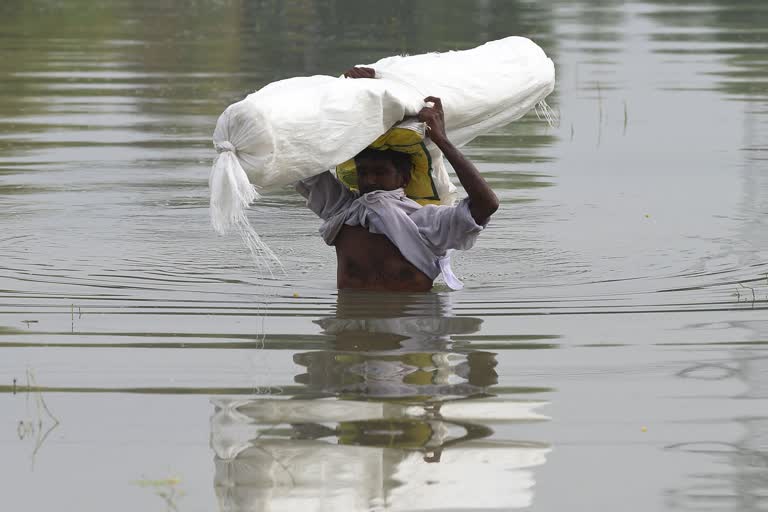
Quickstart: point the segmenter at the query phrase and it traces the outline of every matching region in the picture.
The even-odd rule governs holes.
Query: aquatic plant
[[[36,457],[38,453],[53,430],[59,426],[60,422],[58,418],[52,413],[45,400],[36,379],[35,373],[33,369],[29,368],[26,371],[26,385],[22,388],[17,388],[17,379],[13,379],[13,394],[15,395],[19,391],[26,391],[27,419],[19,420],[17,427],[17,435],[21,441],[27,438],[34,438],[34,447],[31,456],[31,463],[33,470]],[[30,414],[30,402],[34,404],[34,415]],[[48,427],[44,428],[47,422],[45,421],[46,417],[53,423]]]
[[[186,494],[178,488],[182,481],[181,477],[177,476],[170,476],[171,477],[157,479],[142,478],[132,483],[143,488],[149,488],[154,489],[154,494],[158,496],[163,500],[166,507],[166,511],[179,511],[177,501]]]

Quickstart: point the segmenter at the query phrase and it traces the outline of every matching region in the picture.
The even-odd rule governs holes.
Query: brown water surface
[[[3,510],[225,511],[286,510],[768,510],[768,4],[762,0],[632,0],[412,2],[278,1],[4,0],[0,5],[0,443]],[[318,222],[291,190],[274,191],[252,207],[249,218],[286,265],[286,276],[260,278],[237,237],[217,237],[209,227],[207,177],[213,155],[211,135],[217,116],[229,104],[271,81],[297,75],[332,74],[394,53],[467,48],[506,35],[529,35],[557,64],[558,86],[549,100],[562,119],[554,129],[533,115],[475,141],[465,149],[500,195],[502,206],[472,252],[456,255],[454,266],[467,288],[457,293],[440,286],[427,295],[336,293],[334,254],[317,235]]]

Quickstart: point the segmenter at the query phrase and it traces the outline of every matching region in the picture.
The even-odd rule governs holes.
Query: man
[[[359,193],[351,191],[328,172],[297,182],[296,189],[307,201],[307,206],[325,221],[319,230],[327,244],[335,246],[337,255],[337,288],[342,289],[356,289],[421,292],[430,290],[436,277],[442,273],[447,284],[455,290],[463,286],[450,269],[449,251],[453,249],[470,249],[499,204],[497,197],[472,163],[448,140],[445,130],[443,109],[440,98],[429,96],[423,101],[434,104],[419,111],[418,119],[427,125],[428,136],[451,164],[468,196],[455,206],[422,206],[406,197],[403,190],[410,178],[410,162],[407,155],[393,151],[365,150],[355,157]],[[351,78],[373,78],[375,71],[369,68],[353,68],[344,75]]]

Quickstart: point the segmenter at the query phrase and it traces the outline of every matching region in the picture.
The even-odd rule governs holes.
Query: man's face
[[[356,161],[358,185],[359,191],[363,194],[378,190],[394,190],[405,186],[405,179],[392,162],[388,160],[378,160],[363,158]]]

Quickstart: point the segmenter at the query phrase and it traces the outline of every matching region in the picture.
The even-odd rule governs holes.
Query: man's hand
[[[427,106],[421,109],[418,115],[419,120],[427,124],[427,134],[434,143],[439,146],[448,141],[445,128],[444,114],[441,99],[437,97],[430,96],[424,99],[425,102],[430,102],[434,105],[431,107]]]
[[[375,71],[373,68],[363,67],[352,67],[344,73],[344,77],[349,78],[368,78],[372,79],[375,78]]]

